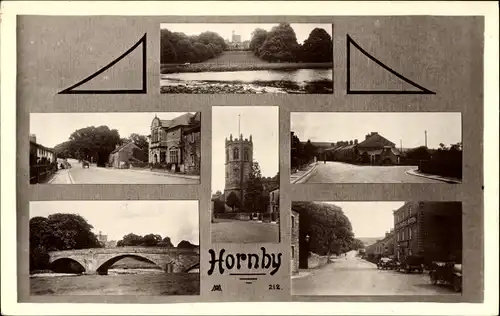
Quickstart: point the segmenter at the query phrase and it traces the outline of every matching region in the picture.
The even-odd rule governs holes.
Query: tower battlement
[[[249,137],[250,138],[243,138],[243,136],[241,133],[239,138],[233,138],[232,134],[231,133],[229,140],[227,137],[225,140],[226,146],[233,144],[244,144],[253,145],[252,136],[251,134]]]

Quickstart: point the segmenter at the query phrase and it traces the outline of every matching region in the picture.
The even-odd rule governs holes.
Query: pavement
[[[316,167],[318,163],[319,162],[314,162],[309,165],[303,170],[299,170],[291,175],[290,178],[290,182],[293,184],[298,184],[306,182],[308,179],[312,174]]]
[[[211,224],[212,243],[279,243],[279,223],[267,223],[259,221],[248,221],[221,219],[216,219],[215,222]]]
[[[106,168],[98,167],[92,163],[89,168],[84,169],[79,162],[75,160],[70,162],[72,166],[70,169],[60,169],[49,182],[52,184],[200,184],[199,177],[179,175],[171,175],[166,173],[152,172],[147,170]]]
[[[432,285],[427,273],[420,274],[416,273],[407,274],[393,271],[394,270],[378,270],[375,264],[364,260],[356,256],[356,251],[348,252],[346,257],[339,256],[334,262],[326,265],[318,269],[310,269],[308,275],[302,270],[298,277],[292,278],[292,295],[379,295],[461,295],[445,285]]]
[[[443,179],[424,177],[413,175],[407,172],[417,169],[417,166],[385,166],[357,165],[340,162],[327,161],[326,164],[320,161],[304,183],[444,183]]]
[[[456,178],[446,177],[435,175],[423,173],[419,171],[418,172],[418,167],[417,169],[409,170],[406,171],[409,175],[432,179],[449,183],[457,184],[461,184],[462,183],[461,179]]]

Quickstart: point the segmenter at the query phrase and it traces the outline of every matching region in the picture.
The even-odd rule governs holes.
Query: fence
[[[46,164],[44,165],[36,165],[30,166],[30,184],[44,183],[48,181],[51,177],[57,170],[57,164]]]

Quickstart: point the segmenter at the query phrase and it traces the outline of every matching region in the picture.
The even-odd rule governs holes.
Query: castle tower
[[[226,137],[225,144],[225,185],[224,194],[227,200],[228,195],[233,192],[237,195],[241,203],[243,203],[245,185],[248,180],[251,171],[253,160],[253,147],[252,136],[250,135],[249,139],[243,139],[243,135],[241,133],[239,139],[230,136],[229,141]]]

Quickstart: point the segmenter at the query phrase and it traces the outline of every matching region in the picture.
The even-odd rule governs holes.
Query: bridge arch
[[[166,269],[164,263],[160,261],[153,258],[147,254],[137,253],[121,253],[114,256],[108,258],[103,262],[98,263],[96,266],[96,271],[98,274],[105,275],[108,273],[108,269],[114,264],[119,261],[125,258],[132,258],[147,262],[155,265],[159,268],[165,271]]]
[[[51,270],[57,273],[82,273],[86,271],[86,265],[82,262],[75,258],[67,257],[63,257],[55,259],[49,262]]]

